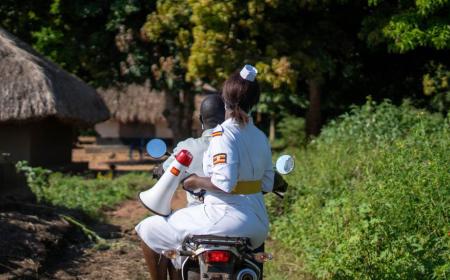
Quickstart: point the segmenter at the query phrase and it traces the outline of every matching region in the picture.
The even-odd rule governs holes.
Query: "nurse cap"
[[[244,79],[252,82],[254,81],[258,72],[256,68],[251,65],[247,64],[242,68],[242,69],[240,72],[240,76]]]

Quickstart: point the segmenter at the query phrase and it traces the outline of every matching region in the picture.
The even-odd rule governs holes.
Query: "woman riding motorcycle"
[[[241,71],[234,72],[225,82],[222,89],[222,97],[224,101],[226,110],[225,121],[214,129],[209,147],[203,158],[203,166],[206,177],[201,177],[193,175],[184,180],[184,189],[191,189],[200,187],[206,191],[203,204],[178,210],[168,217],[154,216],[148,217],[136,226],[136,231],[144,243],[143,248],[144,254],[152,279],[160,279],[157,265],[158,261],[158,255],[164,250],[180,248],[183,240],[189,235],[209,234],[222,236],[249,237],[253,248],[259,247],[266,239],[269,227],[269,223],[262,192],[268,192],[272,191],[274,179],[270,145],[266,136],[253,123],[247,113],[258,101],[260,93],[259,85],[256,79],[257,69],[247,64]]]

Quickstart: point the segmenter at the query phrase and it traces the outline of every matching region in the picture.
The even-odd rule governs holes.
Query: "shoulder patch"
[[[212,137],[220,136],[222,135],[224,130],[223,129],[223,128],[220,124],[216,126],[211,134]]]
[[[227,163],[227,154],[225,153],[220,153],[213,156],[213,165],[224,163]]]
[[[223,132],[214,132],[210,135],[213,137],[215,137],[223,135]]]

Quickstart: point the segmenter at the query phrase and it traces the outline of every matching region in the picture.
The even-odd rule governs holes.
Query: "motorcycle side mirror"
[[[295,165],[294,160],[294,158],[290,155],[282,155],[277,159],[275,167],[278,173],[285,175],[291,173],[293,170]]]
[[[147,153],[153,158],[160,158],[164,156],[166,154],[167,150],[167,146],[163,140],[156,138],[149,141],[146,146]]]

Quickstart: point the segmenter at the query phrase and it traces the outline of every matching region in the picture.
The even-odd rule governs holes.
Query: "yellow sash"
[[[262,191],[261,186],[262,182],[259,180],[255,181],[239,181],[231,193],[234,194],[244,194],[244,195],[257,193]]]

